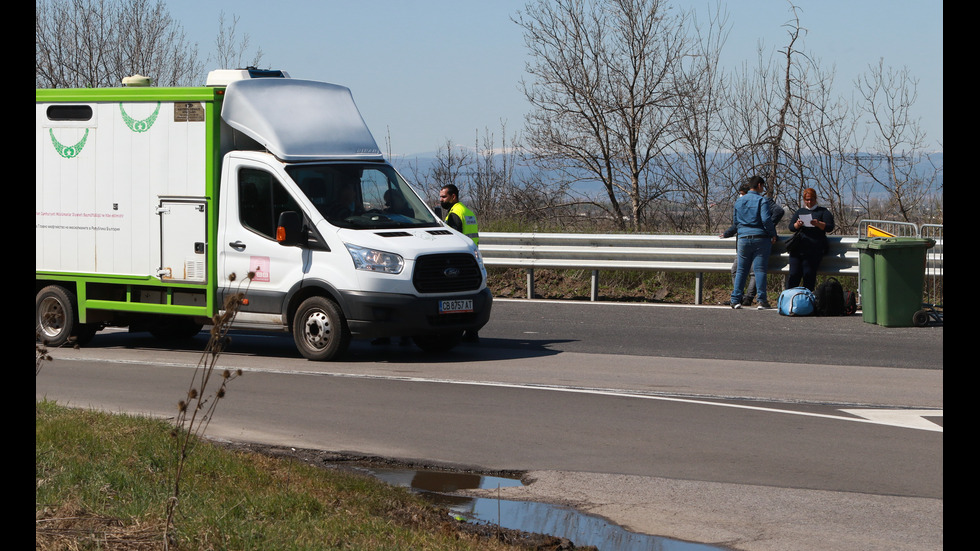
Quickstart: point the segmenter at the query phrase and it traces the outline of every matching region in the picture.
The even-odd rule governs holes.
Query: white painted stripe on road
[[[881,409],[842,409],[840,411],[868,419],[880,424],[925,430],[935,430],[936,424],[927,417],[943,417],[942,410]],[[942,427],[939,427],[939,432],[942,432]]]
[[[943,427],[924,417],[943,417],[943,410],[861,408],[840,409],[845,415],[833,415],[776,408],[729,403],[616,389],[589,388],[568,386],[525,383],[509,383],[494,381],[471,381],[436,378],[361,374],[283,369],[242,367],[242,371],[291,375],[322,376],[362,379],[494,387],[571,393],[664,401],[740,409],[872,424],[938,432],[943,432]],[[106,363],[135,364],[145,365],[149,364],[173,367],[196,368],[195,364],[160,362],[147,362],[143,360],[103,360]],[[739,399],[735,397],[720,396],[716,399]],[[228,370],[237,368],[227,365]],[[64,360],[73,361],[68,358],[58,358]]]
[[[926,423],[898,423],[894,415],[890,417],[870,415],[856,417],[833,415],[756,406],[659,395],[643,394],[634,392],[602,389],[591,389],[550,385],[505,383],[484,381],[462,381],[439,379],[380,376],[368,376],[338,373],[330,375],[342,377],[401,380],[405,381],[493,387],[565,392],[615,397],[636,398],[759,411],[871,424],[892,426],[937,432],[943,432],[943,426],[926,420]],[[867,410],[850,409],[841,411],[855,415],[861,415],[856,412],[893,411],[904,411],[902,410],[880,410],[872,408]],[[910,411],[926,411],[930,417],[943,417],[943,410],[906,410]],[[920,418],[923,414],[919,413],[915,415]],[[905,416],[906,420],[911,416]]]
[[[932,422],[923,423],[897,423],[894,416],[889,418],[870,415],[854,417],[823,414],[766,407],[745,405],[669,396],[648,394],[619,390],[580,388],[554,385],[505,383],[485,381],[462,381],[442,379],[378,376],[368,376],[338,373],[333,375],[345,377],[384,379],[394,379],[417,382],[423,382],[522,389],[527,389],[585,394],[666,401],[777,413],[836,420],[894,426],[938,432],[943,432],[943,427]],[[842,411],[855,415],[861,415],[856,412],[892,411],[903,411],[901,410],[880,410],[872,408],[865,410],[851,409]],[[907,410],[911,411],[926,411],[930,417],[943,417],[943,410]],[[924,414],[916,414],[920,417]]]
[[[493,302],[510,302],[522,304],[532,304],[537,303],[571,305],[590,307],[614,306],[625,307],[645,307],[668,308],[692,308],[699,309],[712,308],[731,309],[729,304],[719,305],[703,304],[701,305],[676,303],[638,302],[596,301],[572,300],[554,299],[542,299],[500,298],[494,297]]]

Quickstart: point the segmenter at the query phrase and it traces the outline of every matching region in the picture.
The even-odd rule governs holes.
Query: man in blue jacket
[[[737,229],[737,258],[738,265],[730,302],[731,307],[735,309],[741,308],[745,284],[750,271],[755,274],[756,296],[759,310],[770,308],[766,292],[766,274],[770,250],[776,239],[776,231],[772,220],[771,203],[764,195],[765,180],[757,175],[748,179],[749,191],[735,202],[733,213],[733,224]]]

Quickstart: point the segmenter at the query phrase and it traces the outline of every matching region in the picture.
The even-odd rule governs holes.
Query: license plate
[[[443,300],[439,302],[439,313],[442,314],[468,312],[473,312],[473,299],[464,299],[462,300]]]

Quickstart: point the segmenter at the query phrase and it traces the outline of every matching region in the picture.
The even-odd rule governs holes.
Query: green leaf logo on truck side
[[[123,120],[129,129],[135,132],[140,133],[148,131],[151,128],[158,116],[160,109],[161,102],[158,102],[155,110],[150,116],[142,120],[137,120],[129,116],[125,111],[123,103],[120,103],[120,109]]]
[[[61,157],[68,159],[76,157],[82,150],[86,142],[90,130],[86,128],[83,137],[75,144],[70,146],[66,146],[62,144],[56,139],[52,129],[48,129],[54,148]]]

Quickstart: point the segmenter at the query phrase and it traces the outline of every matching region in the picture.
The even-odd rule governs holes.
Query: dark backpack
[[[852,291],[846,291],[845,294],[845,302],[844,315],[854,315],[857,311],[857,306],[856,293]]]
[[[824,282],[817,286],[815,293],[816,305],[815,313],[819,316],[840,316],[845,315],[845,299],[842,286],[836,278],[828,277]]]

